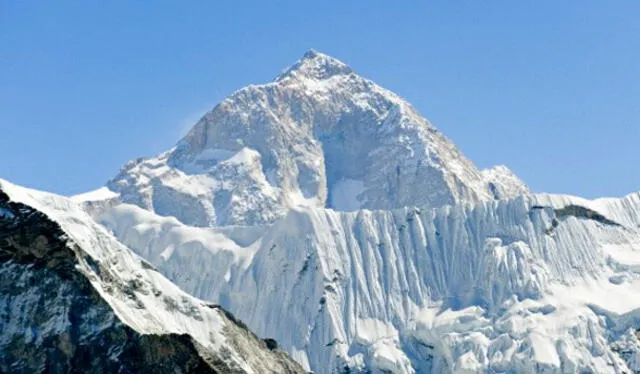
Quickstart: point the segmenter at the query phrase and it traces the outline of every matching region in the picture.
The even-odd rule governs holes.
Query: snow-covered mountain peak
[[[323,80],[338,75],[347,75],[353,72],[349,66],[335,58],[319,52],[311,48],[304,54],[302,58],[293,65],[285,70],[275,78],[276,82],[284,80],[288,78],[302,78],[318,80]]]
[[[312,50],[271,83],[248,86],[233,93],[204,116],[175,148],[156,157],[129,162],[107,186],[128,202],[163,215],[176,217],[185,224],[200,226],[219,226],[231,224],[251,224],[271,222],[297,206],[326,207],[342,211],[365,209],[389,209],[417,205],[434,207],[461,202],[472,202],[502,198],[529,191],[522,182],[510,172],[484,174],[407,102],[397,95],[356,74],[345,64],[334,58]]]

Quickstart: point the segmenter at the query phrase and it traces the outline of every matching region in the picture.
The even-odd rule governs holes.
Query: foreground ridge
[[[158,273],[151,265],[131,253],[67,199],[53,195],[24,189],[0,180],[0,371],[15,373],[58,372],[91,372],[164,373],[187,372],[210,373],[307,373],[278,349],[270,350],[266,344],[219,306],[198,300],[181,291]]]

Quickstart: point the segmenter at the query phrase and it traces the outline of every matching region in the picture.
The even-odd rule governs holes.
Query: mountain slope
[[[150,265],[133,254],[98,225],[69,199],[18,187],[0,180],[0,372],[23,373],[50,372],[80,372],[165,373],[188,372],[217,373],[305,373],[302,368],[278,350],[272,350],[232,316],[216,305],[200,301],[184,293],[162,276]]]
[[[302,205],[346,211],[361,209],[388,209],[415,205],[436,207],[461,201],[477,201],[512,196],[514,192],[527,192],[526,186],[514,176],[489,180],[445,137],[405,101],[395,94],[356,74],[344,63],[312,50],[294,65],[284,71],[271,83],[246,87],[232,94],[204,116],[175,148],[156,157],[129,162],[107,186],[120,194],[122,200],[162,215],[175,217],[185,224],[196,226],[217,226],[233,224],[258,224],[271,222],[284,215],[289,208]]]
[[[134,206],[120,205],[99,218],[127,245],[142,254],[185,289],[205,299],[218,300],[263,335],[274,336],[292,356],[319,373],[339,372],[343,367],[378,372],[389,370],[394,373],[483,371],[490,372],[627,372],[640,369],[637,359],[640,352],[637,338],[640,276],[635,258],[640,254],[640,193],[626,198],[592,202],[567,196],[541,195],[496,202],[428,209],[407,208],[391,211],[347,213],[307,208],[291,212],[256,236],[254,228],[212,229],[187,227],[175,220],[170,222]],[[206,240],[210,236],[218,236],[221,240]]]

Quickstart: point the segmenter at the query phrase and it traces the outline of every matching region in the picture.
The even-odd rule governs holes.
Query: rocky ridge
[[[24,189],[0,180],[0,372],[23,373],[53,372],[128,373],[307,373],[278,349],[271,349],[229,313],[217,305],[198,300],[181,291],[157,272],[154,267],[133,254],[66,198]]]

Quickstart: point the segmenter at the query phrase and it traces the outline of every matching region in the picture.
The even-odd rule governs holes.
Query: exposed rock
[[[577,205],[568,205],[559,209],[555,209],[555,213],[558,218],[564,218],[570,216],[578,218],[589,219],[594,220],[601,223],[605,225],[620,226],[620,224],[607,218],[603,215],[593,210],[583,206]]]

